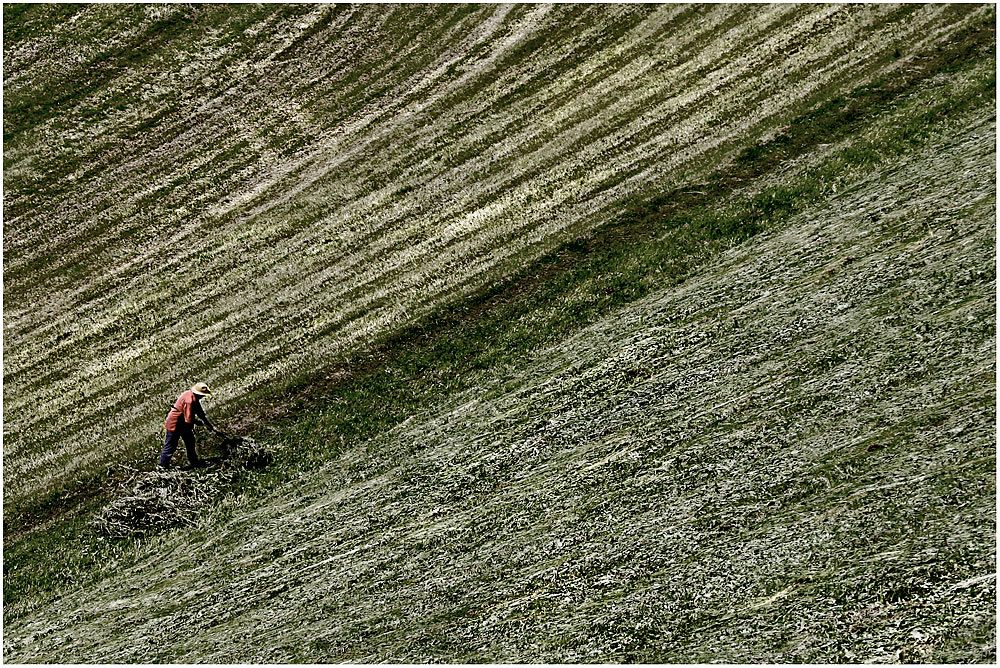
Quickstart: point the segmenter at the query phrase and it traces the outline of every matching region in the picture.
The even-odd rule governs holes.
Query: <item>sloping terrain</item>
[[[920,72],[936,54],[993,19],[988,7],[910,6],[360,6],[42,6],[5,7],[4,337],[6,401],[4,502],[16,513],[124,459],[152,458],[165,404],[197,378],[220,388],[214,407],[219,414],[252,404],[282,380],[340,361],[344,355],[614,215],[627,197],[657,195],[700,177],[815,104],[886,73]]]
[[[5,192],[4,661],[652,661],[996,661],[995,318],[995,9],[991,6],[228,6],[5,6]],[[92,522],[120,486],[152,466],[163,405],[196,377],[217,385],[209,414],[274,455],[267,466],[225,476],[207,470],[168,474],[197,492],[179,527],[103,536]]]
[[[539,354],[521,371],[467,391],[260,498],[234,497],[205,516],[202,526],[139,545],[134,563],[91,588],[67,592],[6,631],[8,660],[169,661],[420,660],[505,661],[943,661],[995,659],[995,274],[994,122],[981,116],[956,124],[932,146],[850,186],[787,225],[735,248],[681,285],[660,290]]]

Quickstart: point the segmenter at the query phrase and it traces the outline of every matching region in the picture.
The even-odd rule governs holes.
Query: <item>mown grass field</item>
[[[5,661],[417,661],[995,661],[995,12],[990,6],[743,6],[63,7],[5,6],[4,377],[4,482]],[[188,526],[139,540],[104,541],[87,527],[90,515],[112,494],[118,464],[153,465],[163,405],[197,376],[220,388],[209,412],[277,452],[271,468],[238,479]]]

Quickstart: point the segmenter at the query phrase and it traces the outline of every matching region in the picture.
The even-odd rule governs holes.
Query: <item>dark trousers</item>
[[[164,444],[159,461],[159,466],[165,468],[169,466],[172,457],[177,447],[179,439],[183,439],[185,446],[189,464],[196,464],[198,461],[198,457],[195,447],[195,438],[193,433],[193,429],[187,429],[179,427],[173,431],[167,431]]]

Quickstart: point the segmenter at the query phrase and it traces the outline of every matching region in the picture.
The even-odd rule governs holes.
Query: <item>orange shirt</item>
[[[193,426],[193,415],[197,415],[204,418],[204,414],[195,394],[190,389],[181,394],[169,412],[165,420],[164,427],[166,431],[174,431],[178,425],[178,419],[183,415],[183,421],[187,427]]]

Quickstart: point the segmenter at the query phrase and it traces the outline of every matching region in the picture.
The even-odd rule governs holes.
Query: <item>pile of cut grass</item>
[[[204,460],[209,468],[203,471],[181,469],[144,471],[132,469],[111,502],[95,515],[89,524],[98,534],[113,538],[134,538],[146,536],[172,527],[193,524],[200,510],[214,499],[237,479],[242,471],[263,468],[272,462],[273,454],[258,444],[254,439],[245,437],[226,437],[221,444],[222,456]]]
[[[248,437],[236,437],[226,437],[220,445],[221,455],[221,464],[229,469],[237,469],[250,470],[264,468],[273,462],[273,453],[259,444],[255,439]]]
[[[98,534],[114,538],[142,537],[175,526],[193,524],[199,509],[211,500],[230,476],[226,473],[196,475],[190,471],[174,470],[135,471],[122,488],[121,495],[115,499],[93,518],[91,525]]]

